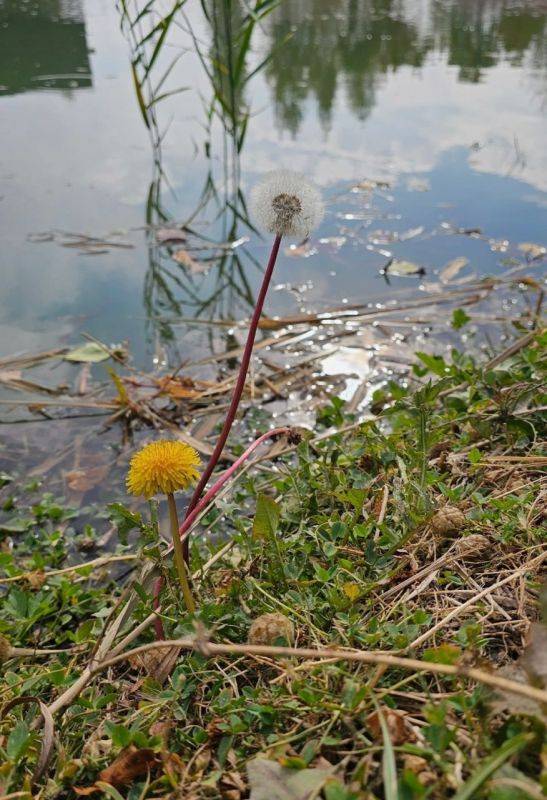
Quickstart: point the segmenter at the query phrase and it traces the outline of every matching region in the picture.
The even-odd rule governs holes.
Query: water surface
[[[468,260],[456,279],[466,281],[513,271],[542,279],[543,259],[526,260],[522,243],[544,244],[547,201],[547,156],[544,131],[547,102],[546,6],[538,0],[398,0],[285,0],[256,27],[242,68],[248,79],[232,100],[250,112],[240,151],[220,110],[207,122],[212,85],[196,52],[196,41],[223,91],[230,92],[229,80],[218,64],[229,63],[244,13],[239,3],[208,2],[209,22],[199,2],[187,1],[160,57],[164,65],[179,57],[164,89],[184,88],[156,106],[163,146],[154,149],[137,104],[130,66],[135,50],[120,28],[120,15],[111,0],[0,0],[0,269],[0,356],[79,343],[82,331],[109,343],[127,342],[135,365],[147,369],[178,364],[237,344],[239,334],[216,322],[248,317],[270,245],[247,224],[244,199],[253,182],[269,169],[282,166],[307,172],[325,191],[328,214],[306,248],[282,250],[266,309],[273,316],[366,302],[382,305],[410,290],[419,296],[438,283],[440,269],[457,257]],[[192,250],[192,262],[172,260],[176,248],[157,245],[155,228],[181,223],[191,218],[193,245],[213,241],[224,249]],[[392,257],[419,265],[422,274],[386,280],[381,270]],[[44,382],[75,384],[76,367],[56,365],[41,371]],[[46,451],[75,435],[72,426],[57,423],[42,440]],[[10,432],[27,451],[33,438],[21,425]],[[511,311],[513,300],[503,293],[494,302],[493,313]],[[365,355],[345,361],[361,375],[368,367]],[[107,242],[89,248],[77,240],[84,234]],[[10,420],[22,411],[2,406]],[[105,379],[104,366],[92,374]]]

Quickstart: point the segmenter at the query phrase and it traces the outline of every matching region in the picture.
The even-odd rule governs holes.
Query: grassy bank
[[[373,399],[374,420],[357,423],[336,397],[320,412],[314,432],[301,432],[245,469],[201,519],[193,537],[194,588],[199,610],[194,620],[186,614],[170,562],[163,558],[154,506],[137,514],[119,504],[99,514],[95,529],[80,530],[77,513],[47,493],[47,485],[3,477],[2,603],[3,665],[0,787],[4,796],[58,798],[86,795],[116,798],[216,798],[265,800],[471,798],[510,800],[541,797],[547,778],[542,772],[543,713],[540,690],[545,688],[546,635],[541,623],[541,570],[545,552],[544,415],[545,333],[528,335],[488,364],[454,351],[451,361],[418,353],[412,382],[389,385]],[[166,634],[180,645],[128,652],[154,639],[151,627],[126,637],[151,611],[151,573],[159,569],[169,578],[161,609]],[[117,525],[121,541],[112,555],[86,556],[86,551],[108,525],[109,515]],[[79,688],[61,709],[57,700],[79,681]],[[525,686],[524,693],[508,692],[503,679]],[[347,650],[321,659],[309,650]],[[60,653],[19,652],[13,648],[59,649]],[[232,652],[215,652],[218,645],[247,645]],[[372,664],[353,659],[356,653],[375,654]],[[306,652],[277,652],[279,644]]]

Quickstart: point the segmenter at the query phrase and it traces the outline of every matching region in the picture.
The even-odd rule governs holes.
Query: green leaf
[[[257,498],[257,506],[252,529],[253,537],[259,539],[269,539],[273,538],[278,529],[280,517],[280,512],[279,507],[273,498],[264,494],[259,494]]]
[[[486,780],[513,755],[523,749],[532,737],[530,734],[520,734],[509,739],[496,751],[489,757],[483,761],[482,765],[477,770],[466,782],[454,796],[452,800],[471,800],[477,796],[477,792]]]
[[[11,761],[17,762],[24,754],[30,743],[30,732],[26,723],[19,720],[9,735],[6,748],[6,752]]]
[[[425,651],[423,656],[425,661],[451,665],[455,664],[461,655],[461,650],[457,646],[447,643],[446,643],[435,648],[430,648]]]
[[[459,308],[453,311],[451,324],[454,329],[458,330],[467,324],[471,319],[466,313],[463,309]]]
[[[115,746],[120,747],[126,747],[132,742],[132,735],[130,730],[121,724],[116,724],[106,721],[105,723],[105,727]]]
[[[111,357],[109,351],[102,346],[95,342],[88,342],[72,350],[65,354],[64,359],[70,361],[82,363],[98,363],[106,360]]]
[[[118,529],[118,534],[123,545],[127,543],[127,535],[133,528],[142,528],[142,518],[140,513],[134,513],[130,511],[122,503],[112,503],[107,506],[110,512],[110,517]]]
[[[0,530],[9,533],[18,533],[25,532],[33,523],[33,519],[19,518],[15,518],[0,523]]]
[[[468,460],[469,460],[471,464],[477,464],[481,461],[482,457],[481,451],[477,448],[474,448],[468,452]]]
[[[448,368],[446,363],[442,357],[428,354],[420,351],[416,352],[416,354],[419,359],[424,363],[430,372],[432,372],[440,377],[445,377],[447,374]]]

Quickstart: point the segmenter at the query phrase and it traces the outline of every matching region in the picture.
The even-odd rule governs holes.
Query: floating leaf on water
[[[419,227],[412,228],[404,232],[399,235],[399,241],[406,241],[414,238],[422,234],[425,230],[424,226],[417,226]]]
[[[445,265],[440,272],[440,278],[441,282],[446,284],[452,280],[469,262],[466,257],[457,257]]]
[[[211,267],[211,262],[198,261],[192,257],[188,251],[182,248],[172,254],[172,259],[181,265],[189,269],[192,273],[197,274],[207,271]]]
[[[187,240],[187,236],[185,232],[178,228],[161,228],[156,231],[156,239],[158,243],[163,244],[180,242],[184,242]]]
[[[403,277],[415,275],[424,275],[426,272],[425,268],[419,265],[409,261],[395,259],[391,259],[384,267],[382,271],[386,274]]]
[[[531,261],[538,260],[542,258],[546,255],[547,251],[546,247],[538,244],[526,242],[518,244],[518,249],[525,254],[527,261]]]
[[[110,353],[106,348],[95,342],[88,342],[64,354],[64,360],[76,362],[91,363],[98,363],[106,360],[110,357]]]
[[[247,763],[247,770],[250,787],[250,800],[310,800],[318,795],[326,781],[333,774],[334,768],[330,767],[309,769],[294,769],[281,766],[277,761],[260,758],[255,758]]]

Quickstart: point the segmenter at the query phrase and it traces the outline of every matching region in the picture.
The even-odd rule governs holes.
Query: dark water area
[[[229,326],[207,324],[248,318],[270,245],[247,222],[246,196],[253,183],[269,170],[280,166],[305,172],[324,190],[327,206],[326,220],[304,248],[284,247],[267,304],[268,315],[287,315],[368,302],[380,307],[410,292],[418,297],[434,289],[447,262],[465,258],[456,280],[465,282],[513,271],[542,280],[547,211],[547,150],[545,146],[545,113],[547,109],[547,5],[539,0],[284,0],[254,28],[241,68],[244,79],[234,90],[222,69],[210,65],[230,63],[244,18],[243,3],[205,3],[186,0],[157,63],[167,68],[177,58],[161,92],[182,89],[156,103],[161,145],[143,123],[130,68],[136,49],[112,0],[0,0],[0,357],[78,344],[83,331],[108,344],[126,342],[135,366],[150,371],[225,350],[242,340]],[[177,249],[158,244],[157,230],[191,220],[187,255],[174,259]],[[249,111],[244,125],[221,109],[207,117],[215,79],[239,110]],[[55,422],[44,437],[48,450],[75,436],[74,424]],[[44,367],[39,376],[73,385],[77,369],[67,363]],[[419,265],[420,274],[387,277],[381,272],[391,258]],[[514,303],[509,292],[496,297],[491,313],[511,312]],[[9,432],[29,450],[33,436],[21,425]],[[4,402],[15,394],[6,389],[1,414],[8,421],[21,413]],[[101,365],[91,375],[105,378]]]

